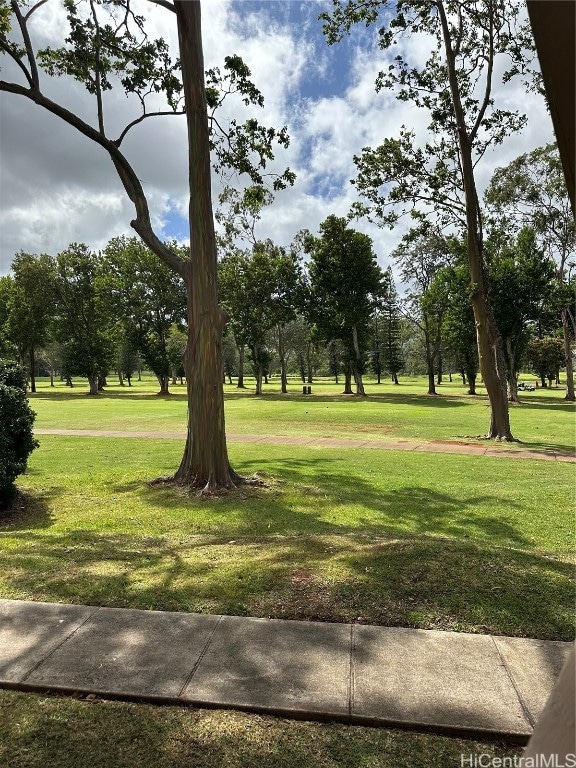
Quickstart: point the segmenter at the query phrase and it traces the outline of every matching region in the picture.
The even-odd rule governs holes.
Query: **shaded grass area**
[[[383,624],[568,640],[573,638],[573,467],[556,463],[439,455],[295,448],[235,446],[232,455],[235,467],[244,474],[265,470],[266,488],[242,488],[226,498],[202,499],[177,489],[144,483],[175,468],[182,446],[172,441],[60,438],[44,438],[22,482],[19,500],[0,528],[0,596],[124,607]]]
[[[229,385],[225,387],[227,429],[231,433],[353,438],[372,440],[473,440],[487,431],[489,418],[488,401],[484,394],[474,397],[466,395],[466,388],[455,381],[439,386],[439,397],[427,396],[424,378],[404,379],[400,385],[367,383],[368,399],[341,395],[342,387],[325,380],[314,383],[312,397],[302,396],[300,382],[292,381],[288,395],[278,394],[278,382],[270,383],[262,397],[255,397],[251,389],[241,390]],[[82,386],[71,390],[61,385],[53,389],[41,381],[37,393],[30,398],[38,416],[36,426],[40,428],[66,428],[165,431],[186,430],[186,395],[184,386],[176,385],[170,397],[157,397],[157,382],[148,378],[130,388],[117,386],[113,381],[102,396],[88,398]],[[563,389],[523,392],[521,404],[510,406],[513,432],[526,448],[551,449],[569,453],[575,450],[574,404],[565,402]],[[503,444],[498,447],[505,452],[519,446]]]
[[[172,708],[97,700],[89,702],[66,698],[0,691],[0,764],[6,768],[132,768],[213,768],[219,766],[234,768],[306,768],[444,768],[461,766],[461,755],[483,754],[498,757],[520,755],[521,749],[503,745],[391,730],[292,721],[237,712]]]

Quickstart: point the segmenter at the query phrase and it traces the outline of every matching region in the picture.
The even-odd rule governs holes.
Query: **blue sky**
[[[396,134],[402,123],[417,129],[424,138],[427,119],[409,104],[397,102],[388,94],[375,94],[374,79],[386,60],[375,44],[375,30],[362,28],[332,47],[326,45],[317,15],[330,2],[269,0],[211,0],[203,3],[203,33],[206,67],[222,65],[225,55],[239,53],[252,70],[254,80],[265,96],[266,106],[258,116],[264,124],[289,127],[291,146],[278,152],[271,170],[282,171],[287,165],[298,174],[294,188],[278,193],[273,205],[265,210],[256,234],[287,246],[298,231],[305,227],[314,232],[329,214],[346,215],[357,196],[349,181],[355,174],[353,155]],[[58,253],[72,242],[84,242],[96,251],[114,236],[133,233],[129,226],[134,213],[106,154],[60,121],[19,97],[2,93],[0,116],[0,161],[3,175],[0,190],[0,274],[7,272],[13,256],[18,251]],[[186,132],[183,117],[167,117],[148,121],[132,131],[124,147],[147,191],[154,224],[163,237],[187,239],[187,204]],[[486,157],[478,170],[478,184],[481,191],[495,168],[552,139],[551,123],[540,97],[525,94],[519,84],[512,84],[499,94],[509,106],[517,105],[530,114],[529,127]],[[44,78],[46,90],[58,101],[94,123],[94,103],[79,86],[64,79]],[[60,0],[51,0],[36,13],[40,44],[59,44],[64,23]],[[173,15],[142,0],[134,0],[140,3],[152,35],[163,35],[175,49],[177,41]],[[362,220],[354,226],[370,235],[383,268],[389,264],[390,254],[402,235],[402,227],[391,233]],[[134,107],[123,95],[107,94],[106,120],[116,130],[135,116]],[[3,63],[3,78],[19,80],[19,73]],[[235,116],[248,116],[242,107]],[[412,53],[421,53],[415,43]]]

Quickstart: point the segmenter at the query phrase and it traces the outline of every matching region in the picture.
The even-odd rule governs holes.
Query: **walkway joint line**
[[[19,682],[22,684],[34,673],[38,670],[40,666],[46,662],[54,654],[67,642],[91,619],[103,608],[101,606],[97,606],[93,612],[92,612],[77,626],[58,644],[45,656],[36,663],[22,678]]]
[[[213,638],[224,616],[220,615],[209,636],[192,669],[178,694],[177,698],[181,698],[184,692],[190,683],[199,666],[210,646]]]
[[[505,658],[500,649],[495,637],[491,635],[491,639],[495,647],[507,676],[515,692],[525,717],[532,728],[535,726],[535,721],[519,688],[515,680],[511,670]]]

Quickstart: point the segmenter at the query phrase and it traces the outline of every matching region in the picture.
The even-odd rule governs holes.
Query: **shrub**
[[[21,367],[12,361],[0,360],[0,508],[6,505],[14,495],[14,479],[25,471],[29,454],[38,446],[32,431],[35,414],[29,405],[25,391],[26,377]]]

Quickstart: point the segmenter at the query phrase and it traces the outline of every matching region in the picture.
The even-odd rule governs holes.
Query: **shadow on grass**
[[[79,400],[84,400],[89,397],[95,402],[104,401],[108,399],[132,399],[137,402],[144,401],[168,401],[187,400],[186,388],[184,387],[180,390],[170,391],[169,395],[162,395],[155,393],[150,393],[142,394],[137,391],[131,390],[124,391],[120,390],[106,391],[100,393],[96,396],[89,396],[88,390],[79,388],[76,390],[63,393],[60,389],[53,392],[47,391],[40,391],[36,393],[28,393],[28,397],[32,403],[35,400],[46,400],[58,402],[62,401]]]
[[[468,406],[465,396],[456,395],[432,397],[425,394],[420,395],[390,392],[385,394],[370,394],[364,397],[357,397],[353,395],[338,394],[305,396],[297,392],[289,392],[285,394],[270,392],[257,397],[253,392],[225,392],[225,400],[241,400],[245,399],[257,401],[298,401],[312,405],[320,403],[348,403],[352,404],[371,403],[381,403],[401,405],[412,405],[445,408]]]
[[[427,768],[431,765],[459,766],[462,754],[515,755],[520,753],[520,747],[380,728],[372,729],[328,723],[300,722],[239,712],[168,707],[107,701],[83,702],[68,698],[3,691],[0,700],[0,762],[12,768],[30,768],[35,765],[53,768],[91,768],[106,766],[117,768],[193,768],[213,768],[218,765],[233,768],[300,768],[310,766],[338,766],[342,768],[357,768],[361,766],[394,766],[398,768]]]
[[[50,493],[38,494],[33,494],[27,491],[17,490],[16,495],[7,508],[0,510],[0,531],[29,529],[48,528],[53,524],[54,518],[50,500],[58,496],[61,489],[53,489]]]
[[[521,551],[444,538],[408,536],[389,541],[368,541],[350,536],[282,537],[248,537],[225,541],[220,537],[191,537],[186,541],[118,534],[104,535],[87,530],[55,535],[28,531],[11,535],[10,568],[3,578],[12,594],[27,599],[119,607],[374,624],[463,631],[564,640],[573,639],[573,569],[570,564]]]

